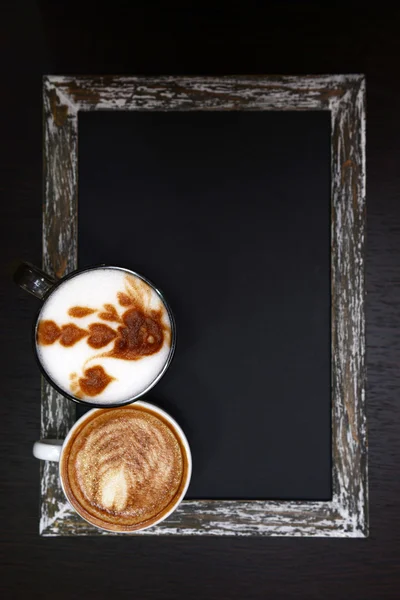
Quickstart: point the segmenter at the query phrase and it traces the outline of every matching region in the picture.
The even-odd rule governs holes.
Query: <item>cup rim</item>
[[[35,358],[42,375],[53,388],[62,396],[78,404],[84,405],[93,408],[115,408],[131,404],[149,392],[161,379],[168,369],[174,357],[176,348],[176,322],[171,308],[162,291],[149,279],[133,270],[123,267],[105,264],[100,264],[74,270],[64,277],[56,281],[54,285],[45,295],[42,303],[37,312],[32,331],[32,340]],[[171,344],[166,362],[157,377],[141,392],[121,402],[103,403],[90,402],[85,399],[79,399],[64,390],[57,384],[53,380],[44,367],[40,359],[36,341],[37,337],[37,331],[40,315],[47,300],[57,288],[67,281],[84,272],[100,269],[109,269],[123,271],[136,276],[150,286],[156,293],[163,303],[167,311],[171,326]]]
[[[64,496],[73,509],[84,521],[97,528],[104,531],[116,534],[134,534],[159,524],[167,518],[176,510],[183,500],[185,496],[191,480],[192,470],[192,456],[190,446],[187,437],[182,429],[175,419],[163,409],[152,403],[140,400],[130,404],[141,406],[160,415],[168,421],[183,444],[187,460],[187,471],[185,484],[178,498],[169,510],[165,513],[157,520],[148,525],[131,530],[119,531],[98,525],[94,523],[80,513],[70,501],[66,492],[64,485],[61,468],[64,450],[76,427],[87,419],[91,415],[95,412],[108,409],[97,407],[90,410],[79,418],[70,429],[61,447],[60,457],[58,469],[59,473],[59,478]]]

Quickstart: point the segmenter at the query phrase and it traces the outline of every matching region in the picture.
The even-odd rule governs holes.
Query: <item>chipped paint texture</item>
[[[128,77],[106,76],[86,77],[48,76],[44,78],[45,194],[43,225],[43,267],[50,275],[61,277],[77,267],[77,119],[80,110],[327,110],[331,111],[332,189],[331,201],[332,333],[332,415],[333,497],[331,502],[199,501],[184,501],[174,514],[161,524],[133,535],[193,535],[366,537],[368,530],[367,442],[365,399],[365,327],[364,304],[365,184],[365,79],[359,75],[329,76],[279,76],[204,78],[172,77]],[[113,535],[94,528],[80,518],[67,503],[60,486],[57,463],[41,463],[41,508],[40,533],[45,536],[86,535]],[[75,404],[64,399],[43,381],[41,438],[63,438],[75,420]]]

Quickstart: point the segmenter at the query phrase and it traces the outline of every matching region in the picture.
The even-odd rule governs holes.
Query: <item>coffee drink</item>
[[[78,513],[92,524],[110,531],[121,532],[132,531],[150,526],[172,511],[185,492],[190,474],[189,458],[182,437],[169,421],[143,403],[136,403],[128,406],[94,411],[73,430],[63,449],[60,465],[60,474],[66,496]]]
[[[83,271],[61,283],[46,300],[40,313],[36,330],[36,341],[39,360],[52,381],[63,391],[75,398],[100,405],[116,404],[133,399],[148,389],[164,370],[171,358],[172,348],[171,320],[167,309],[158,292],[141,278],[123,269],[107,267]]]

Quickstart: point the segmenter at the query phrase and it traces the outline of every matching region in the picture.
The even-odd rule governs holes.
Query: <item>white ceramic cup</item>
[[[176,421],[167,413],[155,405],[142,401],[137,401],[133,405],[142,407],[162,417],[171,427],[180,441],[185,451],[187,459],[187,470],[185,483],[180,493],[176,498],[168,511],[162,514],[160,518],[154,521],[149,525],[138,527],[135,530],[123,531],[118,530],[117,533],[131,533],[152,527],[161,522],[173,513],[184,498],[190,482],[192,470],[192,458],[189,444],[183,431]],[[33,448],[33,455],[37,458],[41,460],[55,461],[61,463],[64,450],[67,446],[69,440],[77,428],[92,415],[99,411],[103,412],[110,409],[105,408],[97,408],[89,411],[78,420],[70,430],[65,440],[55,440],[48,439],[35,442]],[[73,506],[74,510],[85,520],[92,525],[102,530],[116,532],[114,529],[99,526],[91,521],[80,513],[77,507]],[[59,473],[62,488],[68,502],[71,504],[63,480],[61,467]],[[122,406],[120,410],[125,410]]]

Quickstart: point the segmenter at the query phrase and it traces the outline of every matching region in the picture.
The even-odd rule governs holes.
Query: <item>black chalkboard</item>
[[[330,286],[330,112],[99,112],[79,112],[79,267],[101,263],[126,266],[148,277],[166,294],[177,320],[178,342],[176,354],[169,371],[146,398],[168,410],[184,428],[192,448],[194,469],[188,498],[325,500],[331,498]]]

